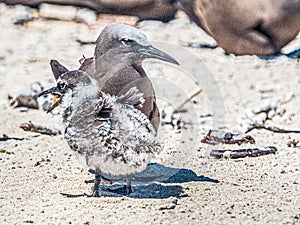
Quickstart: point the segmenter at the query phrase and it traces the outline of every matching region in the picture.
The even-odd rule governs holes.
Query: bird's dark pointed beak
[[[42,92],[38,95],[38,97],[49,94],[53,94],[58,93],[58,91],[57,87],[53,87],[49,89]]]
[[[178,65],[180,64],[174,59],[174,58],[169,55],[158,49],[153,47],[154,46],[149,46],[142,48],[142,50],[141,54],[142,54],[144,58],[154,58],[162,60],[168,62]]]
[[[50,112],[55,108],[61,103],[61,99],[62,93],[59,92],[57,87],[53,87],[49,89],[44,91],[37,96],[39,97],[47,94],[51,94],[54,95],[50,109],[46,112],[48,113]]]

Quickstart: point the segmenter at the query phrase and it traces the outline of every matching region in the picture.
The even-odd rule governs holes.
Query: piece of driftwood
[[[213,150],[210,152],[210,156],[217,158],[229,158],[233,159],[249,157],[254,157],[271,154],[275,154],[277,150],[277,148],[273,146],[269,146],[262,149],[254,148],[243,149],[233,150]]]
[[[20,129],[21,128],[25,131],[27,131],[39,133],[49,135],[57,135],[61,134],[61,131],[56,129],[49,128],[38,125],[33,124],[30,120],[29,123],[23,123],[20,125]]]
[[[275,127],[266,126],[261,124],[253,124],[252,126],[248,128],[248,130],[244,133],[247,133],[255,129],[263,129],[277,133],[300,133],[300,130],[286,130],[281,128]]]
[[[167,22],[173,19],[177,10],[179,10],[168,0],[118,0],[120,1],[112,0],[0,0],[2,2],[13,5],[17,4],[21,4],[33,7],[39,7],[40,4],[45,3],[64,5],[68,5],[88,8],[93,10],[99,14],[109,14],[124,15],[137,16],[140,20],[153,19],[159,20]]]
[[[34,96],[28,95],[20,95],[16,98],[15,99],[11,96],[9,94],[8,99],[9,105],[15,107],[25,107],[33,109],[37,109],[39,108],[37,100]]]
[[[255,144],[255,141],[253,137],[249,135],[246,135],[238,133],[234,133],[216,130],[209,130],[208,134],[201,140],[202,143],[213,144],[217,144],[221,143],[226,144],[236,144],[240,145],[243,143],[248,143]]]

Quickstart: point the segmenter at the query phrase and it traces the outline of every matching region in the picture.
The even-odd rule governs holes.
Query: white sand
[[[0,142],[1,151],[0,156],[1,167],[0,202],[0,224],[22,224],[26,223],[45,224],[212,224],[300,224],[300,147],[291,148],[287,146],[287,142],[293,139],[300,140],[300,134],[277,134],[263,130],[255,130],[249,133],[256,139],[256,145],[214,146],[219,149],[232,148],[274,146],[278,148],[278,154],[237,160],[218,160],[205,157],[212,147],[206,144],[199,143],[199,139],[211,128],[211,119],[203,119],[201,124],[198,118],[212,112],[213,102],[209,100],[210,93],[205,93],[195,98],[196,104],[186,104],[187,112],[182,114],[185,120],[194,124],[186,124],[186,130],[177,130],[166,125],[161,127],[160,138],[166,148],[157,160],[173,167],[181,166],[204,176],[221,181],[220,183],[204,182],[190,182],[171,184],[161,189],[171,195],[173,191],[183,188],[176,205],[173,198],[160,198],[159,185],[141,187],[147,192],[156,191],[153,198],[110,197],[90,198],[67,198],[60,195],[61,192],[77,194],[91,192],[91,184],[85,184],[84,180],[94,178],[76,160],[69,149],[62,136],[51,137],[23,131],[19,125],[30,120],[34,123],[54,128],[60,128],[59,117],[48,114],[40,110],[29,110],[23,113],[21,108],[14,109],[7,104],[7,94],[15,96],[28,90],[32,82],[39,81],[47,88],[55,83],[48,62],[53,58],[58,60],[71,69],[78,68],[81,55],[92,56],[94,46],[81,46],[76,42],[77,38],[87,41],[95,40],[106,22],[99,19],[88,26],[83,23],[67,22],[39,19],[24,27],[13,25],[13,22],[24,14],[33,15],[21,6],[10,8],[0,4],[1,47],[0,52],[0,135],[5,134],[12,138],[25,138],[21,141],[12,139]],[[276,125],[286,129],[300,129],[300,66],[299,61],[282,56],[272,60],[264,60],[254,56],[245,56],[239,57],[224,55],[222,49],[190,48],[188,49],[202,59],[218,85],[209,90],[214,93],[220,91],[225,111],[222,120],[227,131],[239,128],[237,120],[244,111],[261,105],[264,101],[275,102],[287,95],[295,95],[291,100],[284,104],[278,103],[276,113],[285,111],[282,116],[276,114],[269,125]],[[157,89],[161,109],[168,110],[167,100],[178,106],[186,96],[173,96],[182,90],[191,94],[196,87],[192,81],[173,67],[151,61],[144,64]],[[151,40],[172,42],[178,45],[214,44],[213,40],[197,27],[189,23],[188,19],[177,19],[167,25],[151,21],[143,22],[139,26]],[[284,50],[289,51],[300,47],[299,37]],[[200,80],[200,86],[205,87],[206,83]],[[169,87],[169,81],[174,82]]]

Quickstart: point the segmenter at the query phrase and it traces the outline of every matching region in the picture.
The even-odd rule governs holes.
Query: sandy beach
[[[300,133],[277,133],[262,129],[254,129],[248,133],[255,139],[255,144],[229,145],[225,144],[211,145],[200,142],[210,129],[245,132],[250,121],[259,123],[264,121],[267,126],[278,127],[287,130],[300,130],[300,59],[280,55],[276,57],[262,58],[255,56],[242,56],[226,55],[222,49],[215,46],[215,41],[186,17],[181,16],[167,24],[156,21],[145,21],[137,24],[137,28],[141,29],[154,44],[167,43],[161,48],[183,63],[182,68],[154,60],[146,60],[143,65],[154,85],[157,95],[159,107],[164,117],[158,133],[158,138],[163,147],[161,154],[153,161],[171,168],[183,169],[188,175],[177,175],[175,181],[138,183],[133,186],[133,193],[129,196],[123,196],[91,198],[86,197],[68,198],[60,193],[82,194],[91,192],[92,184],[85,184],[85,180],[93,179],[93,175],[79,164],[72,153],[62,135],[52,136],[25,131],[20,128],[20,124],[29,122],[50,128],[62,129],[59,115],[51,114],[40,110],[9,106],[8,95],[15,97],[21,94],[30,94],[30,85],[35,82],[40,82],[44,88],[51,88],[55,83],[49,63],[51,59],[57,59],[69,69],[77,69],[80,65],[79,60],[84,54],[87,58],[94,54],[94,44],[82,45],[78,41],[95,41],[103,28],[108,23],[117,21],[134,24],[133,19],[128,17],[96,16],[90,11],[83,11],[82,19],[76,21],[68,18],[64,20],[48,19],[38,14],[38,10],[20,6],[9,7],[0,3],[0,24],[1,28],[0,43],[0,161],[0,224],[203,224],[300,224],[300,143],[288,147],[288,142],[300,140]],[[277,153],[258,157],[249,157],[237,159],[216,159],[209,156],[210,150],[234,150],[248,148],[261,148],[275,145]],[[175,127],[169,124],[171,112],[200,88],[204,91],[182,107],[180,113],[174,117]],[[183,67],[195,59],[201,62],[197,68],[202,75],[183,73]],[[300,35],[282,50],[285,54],[300,48]],[[15,24],[21,19],[35,18],[24,25]],[[182,56],[186,50],[190,54],[188,58]],[[177,124],[179,116],[182,123]]]

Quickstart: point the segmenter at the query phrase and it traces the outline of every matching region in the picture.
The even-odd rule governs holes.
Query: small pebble
[[[168,203],[172,203],[176,205],[177,205],[178,199],[178,198],[172,196],[168,198],[167,201]]]

